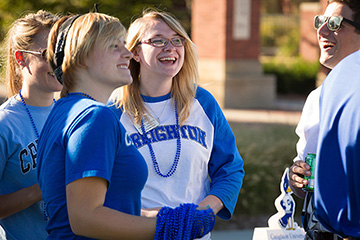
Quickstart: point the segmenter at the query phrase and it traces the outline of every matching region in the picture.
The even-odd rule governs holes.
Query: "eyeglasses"
[[[36,55],[40,55],[44,61],[47,61],[47,55],[46,57],[47,49],[42,49],[44,50],[37,51],[23,50],[19,50],[20,52],[33,54]]]
[[[170,41],[171,43],[174,47],[180,47],[184,46],[185,42],[185,38],[178,36],[180,37],[176,37],[169,39],[162,37],[156,37],[146,40],[142,41],[141,43],[149,44],[155,47],[159,47],[159,48],[167,46],[167,45]]]
[[[317,15],[314,19],[314,26],[317,31],[323,24],[327,23],[327,26],[330,31],[337,32],[341,27],[343,21],[347,22],[348,23],[358,29],[360,29],[360,25],[346,18],[339,16],[332,16]]]

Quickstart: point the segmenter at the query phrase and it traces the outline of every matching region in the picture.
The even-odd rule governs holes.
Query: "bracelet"
[[[213,211],[211,208],[204,210],[197,210],[198,205],[187,203],[189,204],[182,204],[174,209],[167,207],[162,207],[157,215],[157,219],[156,230],[154,240],[167,240],[171,239],[178,240],[188,240],[202,237],[208,233],[213,229],[215,222],[215,216]]]

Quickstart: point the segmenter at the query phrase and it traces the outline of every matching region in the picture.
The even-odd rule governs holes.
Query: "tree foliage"
[[[0,41],[3,40],[10,25],[14,20],[30,12],[35,12],[41,9],[47,10],[53,13],[57,13],[61,15],[70,13],[77,14],[83,14],[94,10],[94,4],[97,3],[98,5],[99,12],[105,13],[119,18],[122,23],[127,27],[128,27],[134,16],[139,16],[145,8],[151,7],[171,12],[184,24],[185,28],[189,29],[190,15],[189,4],[190,0],[96,0],[49,0],[0,0]]]
[[[287,8],[284,6],[288,5],[289,8],[291,13],[295,13],[299,11],[299,7],[300,3],[307,2],[319,2],[319,0],[261,0],[261,9],[262,13],[286,13],[284,8]]]

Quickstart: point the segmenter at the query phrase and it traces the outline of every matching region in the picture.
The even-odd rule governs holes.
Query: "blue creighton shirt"
[[[149,208],[163,206],[175,207],[182,203],[193,203],[197,204],[210,194],[218,197],[223,202],[224,207],[217,215],[224,219],[231,219],[238,197],[244,175],[243,160],[238,151],[234,135],[219,106],[213,96],[203,88],[198,87],[191,108],[191,112],[184,124],[179,127],[179,132],[177,134],[175,108],[170,94],[158,97],[143,96],[144,104],[157,124],[147,130],[145,135],[134,125],[129,116],[118,108],[113,107],[121,122],[126,129],[137,148],[144,157],[149,169],[149,176],[142,194],[142,208]],[[166,178],[159,176],[154,165],[155,159],[158,164],[159,171],[165,176],[173,166],[177,167],[171,176]],[[148,138],[153,149],[153,154],[150,153],[149,144],[144,140]],[[174,164],[176,154],[180,150],[179,162]],[[178,144],[179,138],[181,144]]]
[[[104,206],[129,214],[140,215],[141,200],[140,195],[147,178],[147,167],[144,159],[132,143],[124,128],[118,120],[113,111],[103,104],[78,95],[73,95],[58,100],[48,118],[45,124],[38,143],[38,174],[39,184],[42,191],[47,213],[50,218],[46,228],[49,233],[49,239],[83,239],[83,237],[75,236],[71,230],[68,217],[66,201],[66,185],[78,179],[86,177],[100,177],[105,179],[110,183],[106,195]]]
[[[330,230],[344,237],[349,236],[360,238],[360,51],[357,51],[342,60],[331,72],[323,84],[323,90],[320,102],[320,128],[317,157],[317,161],[315,177],[315,204],[317,217],[324,226]]]

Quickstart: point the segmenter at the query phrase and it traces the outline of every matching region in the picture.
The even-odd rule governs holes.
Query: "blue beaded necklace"
[[[19,94],[19,95],[24,106],[28,115],[34,130],[37,137],[39,140],[39,134],[34,121],[30,112],[28,108],[26,103],[25,102],[21,93],[22,89],[20,89]],[[46,205],[44,201],[43,202],[43,213],[44,219],[46,222],[49,218],[47,214],[45,209]],[[55,99],[52,101],[55,102]]]
[[[21,93],[22,89],[20,89],[19,94],[20,97],[25,108],[30,120],[34,130],[37,138],[39,138],[39,134],[34,121],[30,112],[27,106],[27,105],[24,100]]]
[[[72,93],[67,93],[66,96],[77,95],[83,96],[95,101],[98,101],[96,99],[85,93],[79,92],[70,92]]]
[[[143,120],[142,120],[141,124],[142,136],[149,149],[149,150],[154,168],[156,173],[160,176],[164,178],[167,178],[173,175],[176,171],[180,156],[181,148],[181,140],[180,136],[178,118],[177,107],[176,100],[175,103],[175,115],[176,123],[177,143],[177,147],[175,156],[174,161],[170,169],[167,174],[163,174],[160,170],[159,165],[157,161],[153,147],[152,147],[150,139],[146,136]]]

